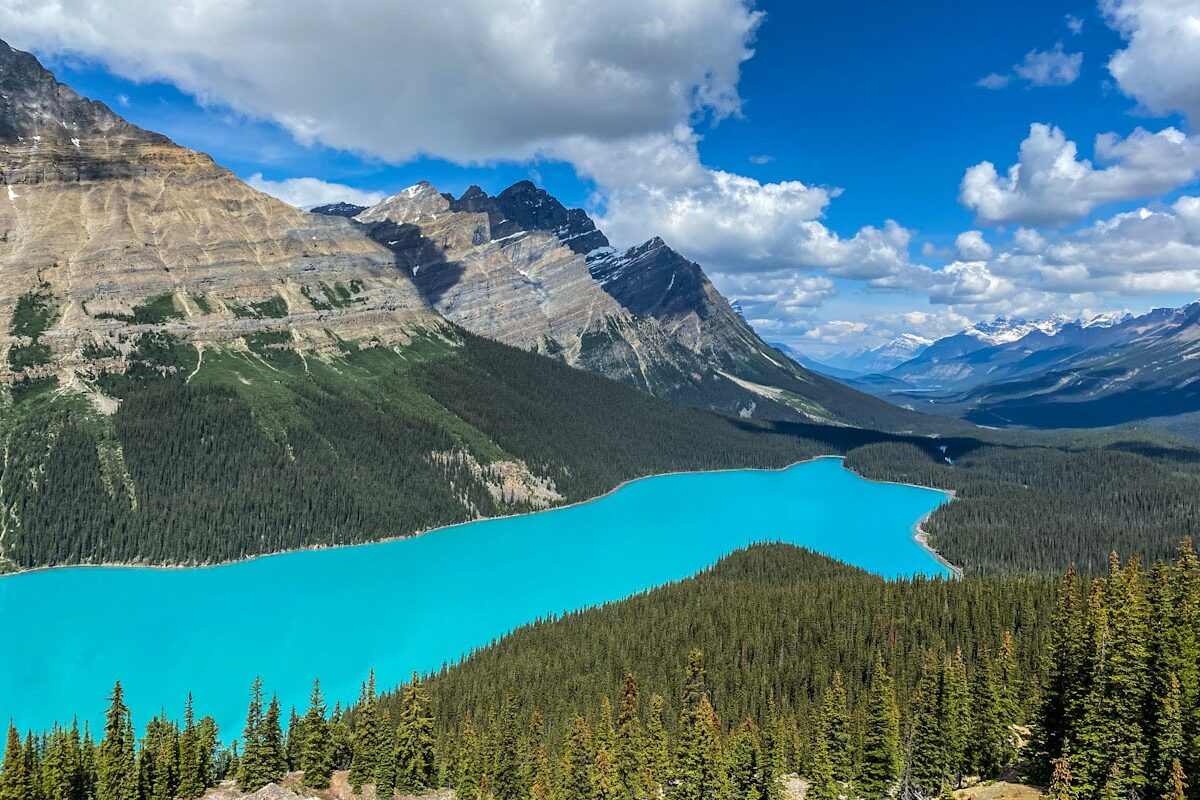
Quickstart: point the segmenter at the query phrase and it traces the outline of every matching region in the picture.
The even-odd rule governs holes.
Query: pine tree
[[[354,716],[353,751],[349,775],[350,784],[355,793],[360,792],[362,786],[373,780],[380,749],[380,735],[374,673],[372,669],[362,688]]]
[[[868,800],[880,800],[890,795],[899,780],[903,766],[901,750],[899,715],[893,682],[886,670],[881,659],[877,659],[872,675],[868,698],[867,725],[864,737],[860,771],[855,787]]]
[[[1043,692],[1035,732],[1034,747],[1039,757],[1035,763],[1042,765],[1044,778],[1051,777],[1043,771],[1064,757],[1070,742],[1075,740],[1075,728],[1081,720],[1090,684],[1088,661],[1088,641],[1077,573],[1072,566],[1059,584],[1055,611],[1049,630],[1049,643],[1044,658],[1047,677]]]
[[[1051,765],[1051,779],[1048,791],[1046,795],[1047,800],[1074,800],[1075,794],[1071,784],[1072,780],[1069,757],[1061,757],[1054,760]]]
[[[195,723],[192,693],[188,693],[184,714],[184,726],[179,738],[179,781],[178,792],[180,797],[186,799],[200,797],[207,787],[202,761],[203,748],[200,739],[200,733]]]
[[[496,731],[494,768],[491,774],[493,791],[497,800],[520,800],[529,787],[523,787],[521,779],[524,771],[522,767],[524,758],[521,746],[521,729],[517,705],[514,697],[511,692],[505,695],[497,721]]]
[[[764,730],[763,742],[765,781],[767,800],[784,800],[784,776],[788,771],[787,743],[788,739],[783,715],[779,712],[773,696],[768,699],[767,724]]]
[[[665,700],[661,695],[655,694],[651,696],[649,716],[647,721],[645,753],[646,763],[646,773],[649,779],[647,789],[653,795],[664,785],[671,771],[670,749],[665,728],[664,716],[665,710]]]
[[[0,800],[26,800],[28,788],[29,777],[25,769],[25,757],[20,734],[10,720],[7,736],[3,762],[0,768]]]
[[[969,772],[972,765],[974,749],[971,738],[975,723],[973,715],[967,669],[961,650],[956,650],[954,656],[946,663],[942,688],[940,713],[942,729],[941,733],[946,749],[947,767],[952,788],[960,785],[963,777]],[[1003,671],[1006,675],[1015,675],[1016,668],[1010,637],[1009,642],[1010,653],[1006,656]],[[1002,701],[1015,707],[1015,692],[1010,692],[1009,699]],[[1011,724],[1015,724],[1017,720],[1013,718]]]
[[[617,717],[615,756],[617,769],[626,792],[630,797],[639,797],[643,795],[645,768],[643,748],[644,746],[639,707],[639,691],[634,677],[632,673],[626,675]]]
[[[632,800],[622,781],[613,756],[606,747],[601,746],[597,751],[594,761],[592,773],[592,799],[597,800]]]
[[[480,762],[480,745],[475,727],[469,711],[462,723],[459,737],[454,770],[454,785],[456,797],[465,800],[477,800],[481,795],[483,777]]]
[[[412,680],[402,693],[400,718],[396,735],[397,787],[406,792],[418,792],[431,787],[434,779],[435,746],[434,731],[435,721],[430,711],[430,700],[427,692],[414,672]]]
[[[909,781],[922,795],[930,796],[939,791],[949,775],[948,756],[941,721],[943,678],[943,664],[933,652],[927,652],[922,663],[922,670],[915,696],[912,701],[909,764]]]
[[[1015,756],[1015,750],[1012,727],[1007,721],[1007,714],[1003,694],[998,685],[998,672],[993,659],[984,650],[980,655],[972,692],[972,703],[974,710],[973,742],[975,755],[973,767],[984,777],[991,777],[1003,767],[1009,764]]]
[[[735,800],[766,800],[769,771],[764,766],[764,756],[760,739],[753,721],[747,718],[732,737],[729,743],[726,762],[727,778],[729,785],[729,797]]]
[[[285,739],[284,749],[288,771],[299,770],[303,746],[306,739],[304,728],[304,718],[299,716],[294,706],[292,706],[289,713],[289,719]]]
[[[704,800],[720,796],[726,784],[722,762],[719,723],[706,693],[701,693],[698,705],[691,709],[685,709],[681,716],[678,751],[676,761],[674,785],[670,795],[679,800]]]
[[[114,686],[106,716],[104,737],[99,746],[97,764],[96,800],[138,800],[138,773],[135,754],[135,747],[129,711],[123,700],[123,689],[118,681]]]
[[[263,710],[263,684],[261,678],[256,677],[251,688],[251,696],[242,741],[242,751],[236,776],[238,787],[244,792],[253,792],[270,782],[272,777],[269,765],[269,757],[266,751]]]
[[[1169,781],[1162,795],[1162,800],[1183,800],[1186,796],[1187,784],[1183,768],[1181,762],[1176,758],[1172,763],[1171,771]]]
[[[851,724],[841,672],[834,671],[831,683],[824,696],[821,723],[824,729],[835,781],[846,784],[852,779],[853,757],[852,747],[853,743]]]
[[[592,732],[585,719],[581,716],[576,715],[567,731],[567,735],[562,748],[562,778],[559,795],[560,800],[591,800],[593,790],[591,772],[593,760],[592,749]]]
[[[810,800],[836,800],[840,795],[840,790],[834,775],[834,767],[830,754],[829,745],[824,724],[819,724],[810,750],[807,774],[809,787],[806,796]]]
[[[277,696],[273,695],[262,721],[260,740],[262,749],[263,767],[267,782],[280,782],[287,770],[287,762],[281,726],[281,708]]]
[[[300,768],[303,772],[304,784],[312,788],[321,789],[329,787],[333,767],[333,742],[329,724],[325,717],[326,710],[319,682],[315,680],[310,696],[310,703],[304,719],[304,741],[300,757]]]

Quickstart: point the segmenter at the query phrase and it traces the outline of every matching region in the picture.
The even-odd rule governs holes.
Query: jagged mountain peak
[[[413,223],[426,218],[434,218],[439,214],[451,211],[451,202],[427,181],[423,180],[388,197],[354,217],[363,223],[388,222],[399,224]]]
[[[493,237],[502,238],[521,231],[544,231],[552,234],[575,253],[585,254],[609,245],[607,238],[598,230],[594,222],[582,209],[566,207],[555,197],[529,180],[523,180],[510,185],[493,198],[477,186],[472,186],[459,198],[450,202],[450,210],[488,213]]]
[[[59,82],[49,70],[45,69],[34,55],[15,49],[0,40],[0,143],[37,145],[40,140],[81,141],[86,137],[120,135],[145,141],[170,143],[166,137],[143,130],[123,119],[102,102],[90,100],[81,96],[68,86]]]

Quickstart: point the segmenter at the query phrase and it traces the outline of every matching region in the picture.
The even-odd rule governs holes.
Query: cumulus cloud
[[[961,233],[956,237],[955,246],[958,258],[965,261],[984,261],[991,257],[993,251],[991,247],[985,240],[981,231],[972,230]]]
[[[868,330],[868,324],[860,321],[838,320],[831,320],[818,324],[804,332],[804,338],[827,345],[839,345],[860,340],[864,332]]]
[[[1083,53],[1065,53],[1060,42],[1050,51],[1031,50],[1025,55],[1022,61],[1014,65],[1008,73],[992,73],[975,82],[978,87],[996,90],[1005,88],[1015,79],[1023,80],[1032,86],[1040,87],[1053,86],[1065,86],[1075,82],[1081,72]]]
[[[1127,45],[1111,57],[1108,69],[1122,91],[1136,99],[1141,106],[1153,113],[1179,112],[1187,116],[1193,126],[1200,124],[1200,9],[1194,0],[1101,0],[1101,8],[1109,25],[1119,32]]]
[[[291,178],[279,181],[265,179],[261,173],[255,173],[245,181],[252,187],[299,208],[310,209],[316,206],[340,202],[345,202],[366,206],[374,205],[385,197],[383,192],[362,190],[349,186],[325,181],[311,177]]]
[[[1068,140],[1061,129],[1035,122],[1020,147],[1018,160],[1001,178],[992,162],[983,162],[967,169],[960,187],[960,201],[975,212],[979,221],[986,224],[1022,223],[1036,225],[1059,225],[1079,220],[1104,203],[1147,197],[1188,185],[1200,175],[1200,141],[1170,126],[1154,134],[1140,127],[1124,139],[1110,133],[1097,136],[1094,149],[1097,166],[1091,160],[1079,158],[1076,142]]]
[[[1064,86],[1073,83],[1079,76],[1082,64],[1083,53],[1065,53],[1060,42],[1051,51],[1041,51],[1033,50],[1027,53],[1021,63],[1014,65],[1013,71],[1016,76],[1025,80],[1034,86]]]
[[[200,99],[279,123],[301,140],[401,161],[423,153],[462,162],[532,157],[562,139],[579,136],[611,141],[664,130],[696,114],[723,117],[739,112],[738,75],[763,16],[745,0],[609,0],[603,3],[530,3],[525,0],[458,0],[452,3],[376,3],[360,0],[333,5],[323,0],[254,3],[194,0],[183,6],[151,0],[58,0],[48,3],[0,0],[6,38],[19,47],[98,58],[118,74],[137,80],[166,80]]]

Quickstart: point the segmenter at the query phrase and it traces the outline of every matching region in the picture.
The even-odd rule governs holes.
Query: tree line
[[[255,682],[241,736],[223,747],[210,717],[196,719],[188,702],[180,725],[160,714],[137,739],[119,684],[114,688],[100,740],[76,724],[22,737],[11,725],[0,775],[0,800],[164,800],[194,797],[224,778],[249,791],[285,778],[323,789],[339,769],[356,791],[368,785],[405,792],[452,786],[464,800],[643,800],[777,800],[785,776],[800,775],[815,800],[849,797],[923,799],[1012,770],[1048,787],[1054,800],[1196,800],[1200,749],[1200,560],[1187,540],[1174,559],[1145,570],[1137,559],[1112,559],[1108,574],[1088,581],[1072,569],[1060,581],[993,579],[883,581],[794,547],[760,546],[729,557],[704,576],[607,606],[523,629],[439,674],[381,694],[369,676],[356,703],[330,711],[316,683],[306,711],[283,718],[280,701]],[[786,603],[787,596],[815,599],[809,604]],[[713,614],[743,606],[746,614]]]

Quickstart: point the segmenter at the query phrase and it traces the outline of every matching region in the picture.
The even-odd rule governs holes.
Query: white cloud
[[[254,188],[271,195],[298,208],[309,209],[316,206],[339,202],[345,202],[367,206],[373,205],[383,199],[385,193],[376,191],[367,191],[336,183],[327,182],[313,177],[291,178],[279,181],[265,180],[261,173],[256,173],[247,178],[247,183]]]
[[[1195,0],[1101,0],[1101,8],[1109,25],[1119,32],[1128,44],[1110,59],[1108,68],[1121,90],[1134,98],[1147,110],[1159,114],[1177,111],[1188,117],[1193,126],[1200,124],[1200,7]]]
[[[805,338],[826,345],[841,345],[846,343],[859,341],[863,333],[868,330],[868,324],[860,321],[836,320],[830,320],[819,324],[803,333]]]
[[[995,90],[1006,88],[1015,79],[1025,80],[1029,85],[1038,87],[1055,86],[1065,86],[1075,82],[1078,78],[1081,70],[1083,53],[1065,53],[1060,42],[1051,50],[1046,51],[1032,50],[1025,55],[1022,61],[1014,65],[1008,73],[992,73],[978,80],[975,84],[980,87]]]
[[[184,5],[147,0],[57,0],[45,3],[0,0],[5,36],[16,46],[95,57],[119,74],[137,80],[167,80],[200,99],[281,124],[299,139],[400,161],[424,153],[466,163],[499,158],[529,158],[572,136],[611,141],[666,130],[695,114],[723,116],[739,113],[738,75],[762,16],[747,0],[608,0],[602,3],[530,2],[523,0],[456,0],[450,3],[377,3],[357,1],[333,6],[323,0],[257,3],[193,0]]]
[[[1095,137],[1095,161],[1106,166],[1098,168],[1090,160],[1078,158],[1077,146],[1059,128],[1037,123],[1031,126],[1029,136],[1022,142],[1017,163],[1011,166],[1003,179],[991,162],[983,162],[967,169],[960,187],[960,200],[985,224],[1023,223],[1037,225],[1057,225],[1079,220],[1104,203],[1146,197],[1189,185],[1200,175],[1200,141],[1170,127],[1153,134],[1139,127],[1124,140],[1111,133]]]
[[[758,165],[764,165],[773,162],[775,157],[765,154],[750,156],[748,160],[752,163]]]
[[[1082,33],[1084,26],[1084,20],[1080,17],[1068,13],[1065,17],[1065,23],[1070,32],[1074,35],[1078,35]]]
[[[977,81],[976,86],[989,89],[997,90],[1006,88],[1012,80],[1012,76],[1008,74],[990,73]]]
[[[1032,50],[1026,54],[1022,62],[1013,66],[1013,71],[1016,76],[1025,80],[1034,86],[1063,86],[1072,84],[1080,75],[1083,53],[1065,53],[1060,42],[1053,50],[1045,51]]]
[[[991,246],[986,242],[981,231],[971,230],[959,234],[956,238],[955,245],[957,256],[960,260],[969,261],[985,261],[991,257],[993,251]]]

